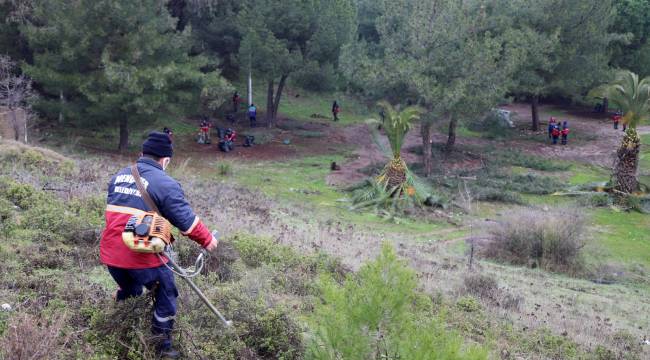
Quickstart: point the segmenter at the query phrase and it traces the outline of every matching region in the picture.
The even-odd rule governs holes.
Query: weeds
[[[488,275],[477,273],[473,273],[465,276],[463,280],[463,292],[471,295],[489,304],[507,309],[519,309],[523,302],[523,298],[512,294],[505,288],[500,288],[495,278]]]
[[[217,164],[217,171],[220,176],[229,176],[233,173],[232,164],[228,162],[221,162]]]
[[[4,335],[0,340],[0,354],[4,360],[22,360],[31,359],[36,360],[47,359],[51,359],[53,354],[59,354],[63,352],[69,337],[64,335],[62,332],[66,319],[66,314],[58,314],[49,319],[38,317],[28,314],[17,314],[9,323]]]
[[[583,239],[585,223],[583,215],[577,209],[556,209],[551,212],[547,212],[530,209],[507,213],[498,224],[491,226],[488,230],[493,239],[485,245],[485,254],[489,257],[519,265],[537,266],[554,271],[568,272],[572,273],[582,269],[581,252],[585,244]]]

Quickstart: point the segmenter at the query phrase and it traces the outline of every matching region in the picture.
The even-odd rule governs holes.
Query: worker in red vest
[[[614,129],[618,129],[618,126],[620,122],[622,119],[622,115],[620,111],[617,111],[612,117],[613,122],[614,126]]]
[[[568,139],[568,135],[570,131],[568,125],[567,121],[564,121],[562,130],[561,131],[561,144],[563,145],[567,145]]]
[[[552,137],[552,132],[554,125],[555,127],[556,121],[555,117],[551,116],[549,120],[548,127],[548,136],[550,140]]]
[[[561,134],[561,131],[558,125],[556,123],[553,127],[551,134],[552,136],[552,144],[557,144],[557,142]]]

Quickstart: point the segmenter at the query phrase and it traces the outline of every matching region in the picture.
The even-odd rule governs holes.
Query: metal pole
[[[248,83],[248,103],[249,107],[252,103],[253,105],[253,98],[252,79],[252,75],[250,70],[249,68]]]
[[[169,262],[174,269],[183,276],[180,276],[187,282],[192,289],[212,312],[219,317],[222,322],[228,327],[232,326],[232,321],[226,320],[225,318],[196,285],[187,275],[186,271],[181,267],[177,265],[173,259],[169,256],[167,256]]]

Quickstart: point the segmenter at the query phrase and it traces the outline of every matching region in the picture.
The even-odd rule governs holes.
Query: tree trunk
[[[532,131],[538,131],[539,129],[539,117],[538,110],[539,96],[535,94],[532,98],[531,106],[532,114]]]
[[[614,175],[614,189],[621,193],[628,194],[632,193],[638,190],[639,186],[637,178],[637,173],[640,148],[640,139],[635,129],[629,129],[627,131],[621,145],[617,151],[617,160]]]
[[[273,122],[276,123],[278,110],[281,97],[283,89],[285,85],[287,77],[287,75],[282,75],[278,86],[277,93],[276,91],[273,107]]]
[[[432,172],[432,156],[431,133],[432,123],[429,121],[423,121],[421,124],[421,133],[423,149],[423,158],[424,172],[426,177],[430,176]]]
[[[120,119],[119,128],[119,144],[118,149],[121,153],[122,152],[126,151],[128,147],[128,120],[126,116],[125,115]]]
[[[603,99],[602,110],[603,108],[603,113],[607,114],[608,112],[608,99],[609,98],[605,97]]]
[[[453,149],[455,144],[456,136],[457,121],[456,117],[452,116],[451,117],[449,125],[448,139],[446,145],[445,152],[450,153]]]
[[[274,82],[272,79],[268,81],[267,96],[267,103],[266,118],[267,124],[269,128],[273,127],[273,109],[274,103],[273,99],[274,95]]]
[[[65,98],[62,91],[60,91],[59,94],[60,109],[59,111],[58,120],[59,124],[63,124],[64,120],[63,110],[65,106]]]
[[[16,109],[12,107],[9,107],[10,113],[12,117],[12,125],[14,129],[14,140],[19,142],[20,138],[20,128],[16,114]]]

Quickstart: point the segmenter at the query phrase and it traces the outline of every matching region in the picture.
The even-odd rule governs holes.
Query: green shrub
[[[460,310],[467,312],[477,312],[481,310],[481,306],[480,304],[474,297],[470,296],[464,296],[457,300],[456,305],[456,307]]]
[[[32,186],[24,184],[20,184],[12,180],[5,178],[0,178],[0,196],[5,198],[22,209],[28,209],[39,201],[39,194]]]
[[[219,175],[224,176],[228,176],[232,174],[232,164],[228,162],[221,162],[217,164],[217,170]]]
[[[382,354],[391,354],[390,358],[403,359],[487,359],[487,354],[483,349],[472,347],[464,347],[459,336],[445,328],[444,323],[440,317],[423,309],[431,306],[415,306],[425,300],[416,292],[417,282],[415,274],[403,261],[398,259],[394,251],[389,245],[385,245],[379,257],[363,266],[358,273],[349,275],[342,286],[325,276],[321,281],[321,289],[323,296],[323,303],[318,305],[312,318],[314,332],[310,339],[307,352],[310,359],[369,359],[382,358]]]
[[[15,214],[14,204],[8,200],[0,196],[0,236],[8,235],[15,225]]]
[[[274,265],[279,264],[287,265],[294,264],[299,261],[297,254],[289,247],[274,243],[270,238],[256,236],[244,233],[238,233],[228,239],[239,253],[243,262],[252,267],[256,267],[262,264]]]
[[[576,209],[555,209],[549,212],[530,209],[508,212],[497,225],[491,226],[488,230],[492,238],[484,247],[487,256],[515,264],[523,265],[528,264],[535,266],[540,266],[549,270],[569,272],[582,269],[581,252],[584,246],[583,235],[585,224],[584,216]]]

